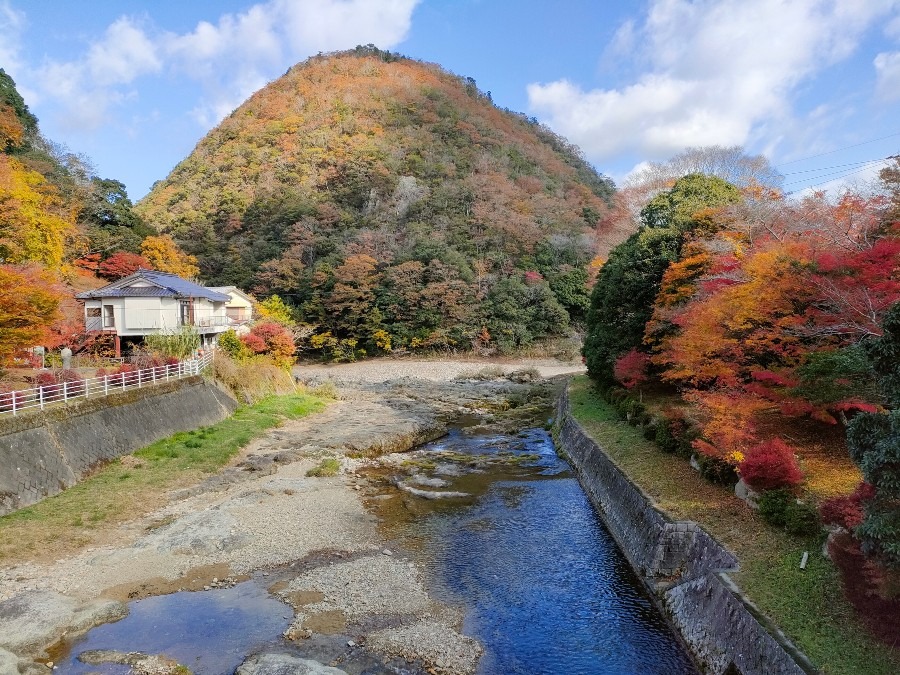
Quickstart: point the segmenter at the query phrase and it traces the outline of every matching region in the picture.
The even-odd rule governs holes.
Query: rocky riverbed
[[[483,363],[380,361],[296,370],[297,377],[315,384],[330,380],[338,385],[340,398],[321,413],[280,426],[244,450],[231,466],[200,484],[173,494],[166,508],[120,528],[117,545],[85,550],[75,557],[46,565],[26,564],[0,570],[0,675],[46,673],[64,657],[72,643],[92,627],[120,619],[128,613],[127,601],[181,591],[200,591],[233,586],[247,579],[267,585],[269,593],[294,610],[280,646],[248,656],[237,673],[474,672],[481,650],[479,643],[460,633],[461,613],[430,598],[416,563],[391,550],[378,534],[377,519],[362,505],[373,457],[400,452],[443,434],[449,421],[461,415],[478,414],[497,424],[517,425],[517,416],[532,416],[541,396],[539,378],[580,371],[581,365],[555,362]],[[155,654],[91,653],[88,659],[127,666],[134,673],[177,672],[173,663]],[[403,487],[424,499],[440,496],[439,484],[412,471],[403,480]],[[338,476],[317,479],[306,474],[325,457],[338,457],[342,466]]]

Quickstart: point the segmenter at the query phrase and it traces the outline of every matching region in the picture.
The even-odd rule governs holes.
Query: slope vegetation
[[[478,342],[508,350],[565,329],[571,318],[579,322],[587,306],[588,264],[598,253],[599,224],[614,190],[611,181],[596,173],[573,146],[532,120],[497,108],[473,81],[369,46],[350,52],[318,56],[295,67],[250,98],[218,126],[136,208],[146,222],[171,235],[197,258],[206,283],[234,284],[263,295],[279,294],[313,327],[308,345],[343,357],[402,348],[465,346]]]

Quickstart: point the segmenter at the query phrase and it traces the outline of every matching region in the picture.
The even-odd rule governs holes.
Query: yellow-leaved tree
[[[195,278],[199,273],[196,257],[182,252],[170,235],[147,236],[141,244],[141,253],[155,270],[171,273],[187,279]]]
[[[21,162],[6,155],[0,155],[0,263],[17,263],[39,262],[52,269],[58,269],[62,264],[67,242],[77,236],[73,205],[63,201],[55,188],[40,174],[25,167]]]

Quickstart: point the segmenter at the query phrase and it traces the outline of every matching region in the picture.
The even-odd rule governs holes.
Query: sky
[[[743,145],[750,154],[764,154],[785,175],[784,190],[795,193],[873,179],[889,155],[900,154],[900,0],[405,0],[91,0],[0,0],[0,64],[14,79],[46,137],[90,158],[98,176],[121,180],[136,201],[186,157],[204,135],[252,93],[310,55],[371,43],[475,79],[499,106],[533,116],[580,147],[596,168],[619,183],[646,161],[663,161],[687,147]]]

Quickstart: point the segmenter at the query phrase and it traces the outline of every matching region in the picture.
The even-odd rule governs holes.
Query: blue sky
[[[881,164],[865,162],[900,153],[900,0],[558,0],[215,0],[95,0],[89,4],[64,0],[0,0],[0,63],[13,77],[48,137],[90,157],[99,175],[122,180],[135,200],[172,169],[217,122],[253,92],[311,54],[372,43],[474,78],[498,105],[533,115],[580,146],[598,169],[620,181],[643,161],[663,160],[686,147],[716,144],[745,146],[750,153],[764,153],[786,176],[786,190],[873,178]]]

